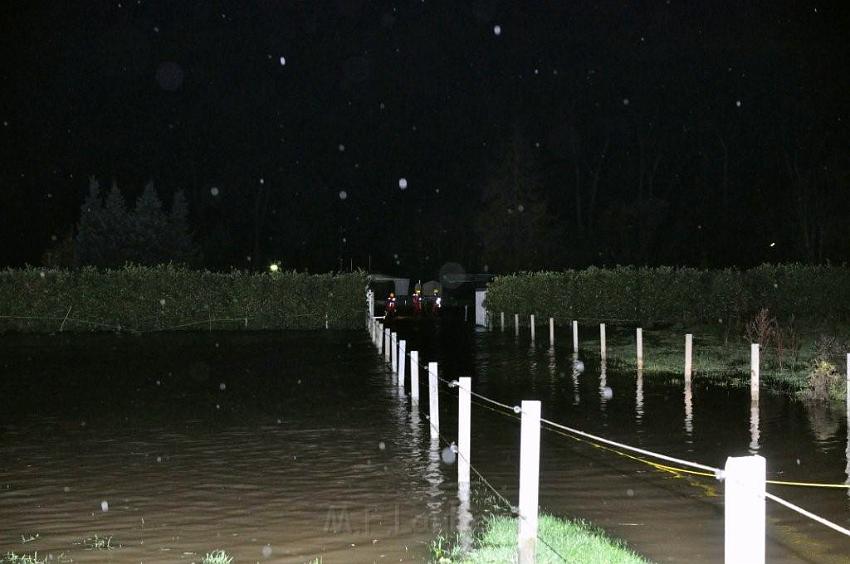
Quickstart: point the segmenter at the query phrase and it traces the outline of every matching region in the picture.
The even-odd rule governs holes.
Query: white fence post
[[[470,483],[471,423],[471,377],[459,377],[458,404],[458,484],[466,484]]]
[[[515,335],[519,337],[519,315],[515,313],[514,317],[515,327]]]
[[[397,373],[398,369],[398,350],[397,333],[392,331],[391,336],[391,369],[393,373]]]
[[[535,341],[535,315],[531,314],[533,315],[530,315],[530,327],[531,341]]]
[[[522,401],[520,471],[518,546],[518,557],[521,564],[531,563],[535,562],[535,554],[538,524],[538,499],[539,477],[540,447],[540,425],[541,405],[540,401],[527,401]]]
[[[418,404],[419,398],[419,374],[418,351],[412,350],[410,353],[410,363],[411,397],[411,401]]]
[[[684,374],[686,382],[690,382],[692,375],[692,342],[693,334],[686,334],[685,339],[685,363]]]
[[[578,323],[576,319],[572,323],[573,350],[574,354],[578,352],[579,343],[578,328]]]
[[[505,329],[505,316],[504,312],[501,312],[500,315],[500,321],[501,331],[504,331]]]
[[[554,318],[550,317],[549,320],[549,334],[550,346],[554,347],[555,341],[555,333]]]
[[[600,327],[600,352],[601,360],[605,360],[607,358],[606,349],[606,331],[605,324],[601,322]]]
[[[406,355],[406,341],[401,339],[399,343],[398,354],[398,386],[403,388],[405,379]]]
[[[643,339],[642,328],[638,327],[636,331],[637,366],[638,370],[642,370],[644,366],[643,351]]]
[[[430,437],[434,439],[439,439],[439,409],[438,386],[438,365],[435,361],[428,364],[429,388],[429,407],[430,429]]]
[[[759,381],[760,359],[759,361],[760,353],[759,344],[753,343],[751,346],[751,382],[750,386],[751,396],[751,401],[759,401]]]
[[[757,455],[744,457],[728,457],[725,466],[725,491],[724,495],[725,515],[725,564],[763,564],[765,560],[765,496],[766,462],[763,457]]]
[[[390,329],[386,328],[384,330],[383,348],[385,359],[385,361],[390,362],[390,350],[391,346]]]

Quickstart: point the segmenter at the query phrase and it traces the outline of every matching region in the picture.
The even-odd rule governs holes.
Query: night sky
[[[114,180],[131,203],[151,179],[166,203],[177,188],[186,191],[193,235],[209,268],[264,268],[272,259],[297,270],[326,271],[361,267],[425,278],[452,260],[471,272],[624,264],[720,266],[789,261],[841,263],[850,259],[850,180],[848,11],[841,3],[709,1],[608,2],[272,1],[123,1],[115,2],[19,2],[4,6],[0,39],[2,52],[0,265],[40,264],[46,250],[73,236],[91,175],[108,187]]]

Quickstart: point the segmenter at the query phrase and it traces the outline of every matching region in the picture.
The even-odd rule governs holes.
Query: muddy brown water
[[[196,333],[138,337],[109,335],[1,336],[0,344],[0,551],[32,552],[74,562],[199,562],[206,552],[223,548],[239,562],[350,562],[421,561],[429,555],[428,544],[439,531],[451,536],[466,516],[480,521],[500,503],[476,481],[468,514],[458,500],[455,467],[440,460],[440,446],[428,439],[427,402],[412,411],[408,391],[400,391],[364,332]],[[511,405],[522,399],[542,399],[544,417],[628,443],[720,467],[728,456],[757,452],[767,458],[769,475],[780,479],[840,483],[848,479],[846,414],[842,409],[808,405],[781,395],[763,393],[755,421],[746,389],[723,386],[696,376],[689,395],[677,375],[642,375],[617,369],[612,359],[603,374],[597,354],[581,352],[585,370],[575,374],[568,334],[553,351],[546,338],[533,345],[525,335],[481,331],[447,319],[438,324],[397,321],[397,328],[424,361],[438,360],[443,377],[472,375],[475,390]],[[658,562],[720,562],[723,558],[723,487],[712,478],[669,474],[588,444],[543,432],[540,505],[553,514],[590,520]],[[770,562],[846,562],[850,545],[842,536],[768,501],[768,557]],[[474,405],[472,462],[507,499],[516,500],[519,428],[516,420]],[[846,491],[775,487],[769,490],[848,527],[850,500]],[[453,390],[441,396],[441,431],[451,440],[456,424]],[[112,538],[112,551],[89,550],[84,543],[95,535]],[[595,342],[582,342],[583,349],[594,350]]]

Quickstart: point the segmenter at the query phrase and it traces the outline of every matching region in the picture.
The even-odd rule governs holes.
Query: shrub
[[[0,331],[55,331],[126,330],[142,332],[169,329],[275,329],[310,329],[329,328],[356,328],[363,322],[366,279],[365,273],[311,275],[297,272],[249,273],[239,271],[216,273],[166,265],[154,267],[128,266],[121,269],[104,270],[88,267],[73,271],[32,268],[0,270]]]
[[[520,273],[496,277],[488,287],[487,307],[490,311],[551,316],[564,323],[572,319],[604,320],[645,323],[659,322],[689,324],[720,323],[730,328],[741,324],[766,308],[779,320],[795,319],[805,321],[845,321],[850,319],[850,267],[791,265],[764,265],[748,270],[703,270],[667,267],[651,268],[618,267],[602,269],[593,267],[578,271]]]

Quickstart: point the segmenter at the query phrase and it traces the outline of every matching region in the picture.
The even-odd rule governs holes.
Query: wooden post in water
[[[471,377],[460,377],[458,391],[458,484],[469,484],[470,480],[471,426]]]
[[[530,314],[530,325],[531,341],[533,342],[535,339],[535,318],[534,314]]]
[[[505,316],[504,312],[501,312],[500,315],[500,321],[501,331],[503,332],[505,329]]]
[[[538,503],[540,442],[540,423],[541,405],[540,401],[527,401],[522,401],[520,471],[519,502],[518,551],[518,559],[520,564],[531,564],[535,562],[535,552],[537,539],[538,521]]]
[[[410,361],[411,399],[412,403],[418,403],[419,399],[419,374],[418,351],[411,350],[410,355]]]
[[[430,430],[430,437],[433,439],[439,439],[439,408],[438,385],[438,365],[435,361],[428,364],[429,388],[429,408]]]
[[[405,379],[406,355],[406,341],[401,339],[399,343],[398,354],[398,386],[403,388]]]
[[[555,331],[554,318],[550,317],[549,320],[549,336],[550,346],[554,348],[555,340]]]
[[[607,357],[606,346],[606,331],[605,324],[601,322],[600,327],[600,354],[601,360],[605,361]]]
[[[642,370],[644,366],[643,345],[643,339],[642,328],[638,327],[636,330],[636,338],[637,360],[637,369]]]
[[[515,313],[514,317],[515,327],[515,336],[519,337],[519,315]]]
[[[684,374],[686,383],[690,383],[692,375],[692,342],[693,334],[686,334],[685,339],[685,361]]]
[[[750,386],[751,396],[751,401],[759,401],[759,381],[760,377],[759,373],[760,369],[760,359],[759,361],[760,353],[759,344],[753,343],[751,346],[751,382]]]
[[[725,541],[724,548],[726,564],[765,564],[765,492],[766,462],[763,457],[756,455],[744,457],[728,457],[725,466],[725,491],[724,495],[725,529]]]
[[[572,322],[573,351],[574,353],[578,353],[579,346],[578,325],[577,319]]]

